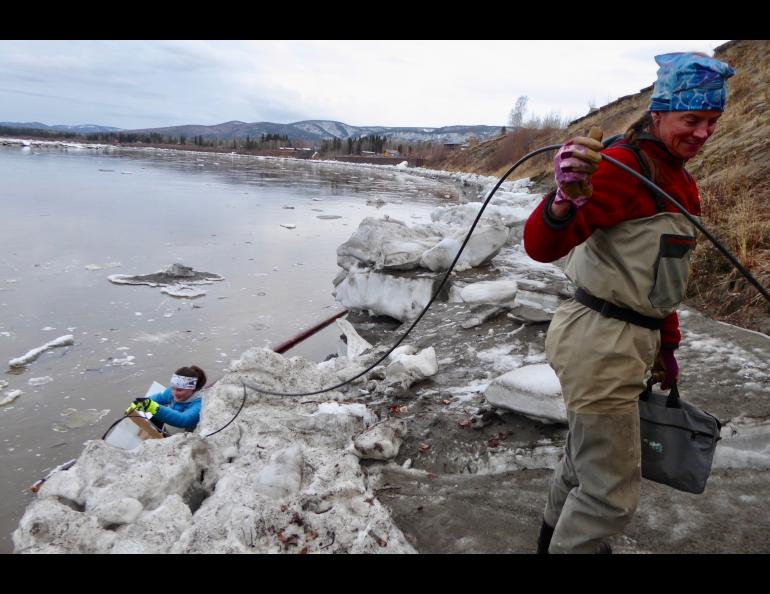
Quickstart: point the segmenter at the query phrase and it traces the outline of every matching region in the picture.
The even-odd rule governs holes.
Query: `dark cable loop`
[[[139,415],[126,414],[120,418],[110,425],[101,438],[103,441],[111,429],[123,420],[127,418],[141,418],[146,420],[150,420],[146,417]]]
[[[243,392],[244,390],[243,399],[241,405],[239,409],[229,422],[219,429],[202,437],[205,439],[223,430],[233,422],[237,417],[239,415],[245,404],[247,395],[245,382],[242,382],[243,386]]]

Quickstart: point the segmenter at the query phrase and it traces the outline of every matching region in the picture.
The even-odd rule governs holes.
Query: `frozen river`
[[[25,489],[54,466],[77,456],[86,440],[98,438],[136,396],[142,395],[153,380],[165,383],[176,368],[194,363],[204,368],[213,382],[230,362],[249,347],[275,345],[338,310],[331,293],[336,272],[336,247],[348,239],[364,217],[389,215],[409,223],[428,223],[434,206],[476,199],[478,190],[411,174],[406,170],[199,153],[0,146],[0,225],[0,360],[7,371],[0,376],[0,401],[21,390],[21,394],[0,408],[0,552],[11,552],[10,534],[33,495]],[[106,280],[112,274],[145,275],[177,262],[223,276],[225,281],[199,286],[208,294],[193,300],[173,298],[150,286],[118,286]],[[337,327],[332,326],[288,352],[318,361],[336,350]],[[74,345],[51,349],[21,370],[12,370],[6,362],[63,335],[74,335]]]

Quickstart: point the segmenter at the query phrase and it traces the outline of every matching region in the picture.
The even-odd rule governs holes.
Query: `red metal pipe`
[[[329,318],[301,332],[295,336],[271,349],[277,353],[282,354],[304,340],[327,326],[337,319],[348,313],[348,310],[342,310]]]

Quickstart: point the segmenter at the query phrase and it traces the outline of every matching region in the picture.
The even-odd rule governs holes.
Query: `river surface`
[[[136,396],[143,395],[153,380],[166,385],[173,370],[194,363],[206,370],[210,382],[220,377],[230,361],[252,346],[273,346],[340,310],[331,294],[336,273],[336,247],[348,239],[364,217],[389,215],[410,224],[429,222],[432,208],[477,198],[474,191],[397,169],[199,153],[117,149],[104,150],[0,146],[0,358],[0,401],[18,389],[23,393],[0,409],[0,553],[12,552],[11,535],[32,495],[26,488],[52,468],[79,455],[85,441],[99,438]],[[208,294],[192,300],[165,296],[158,287],[114,285],[106,279],[111,274],[145,275],[177,262],[222,276],[226,280],[198,286]],[[337,349],[338,330],[334,324],[286,353],[320,361]],[[6,363],[56,338],[71,334],[75,345],[50,349],[20,371]]]

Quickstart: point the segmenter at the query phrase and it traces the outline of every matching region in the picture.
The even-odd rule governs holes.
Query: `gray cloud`
[[[715,48],[720,41],[597,41],[344,41],[322,40],[300,41],[5,41],[0,41],[0,79],[3,83],[0,121],[49,121],[56,124],[92,123],[132,128],[187,124],[215,124],[230,120],[290,122],[306,119],[334,119],[356,125],[435,126],[458,124],[504,124],[518,95],[530,96],[529,110],[538,116],[555,110],[572,116],[585,114],[590,100],[600,103],[635,91],[653,82],[656,68],[652,56],[659,52]]]

